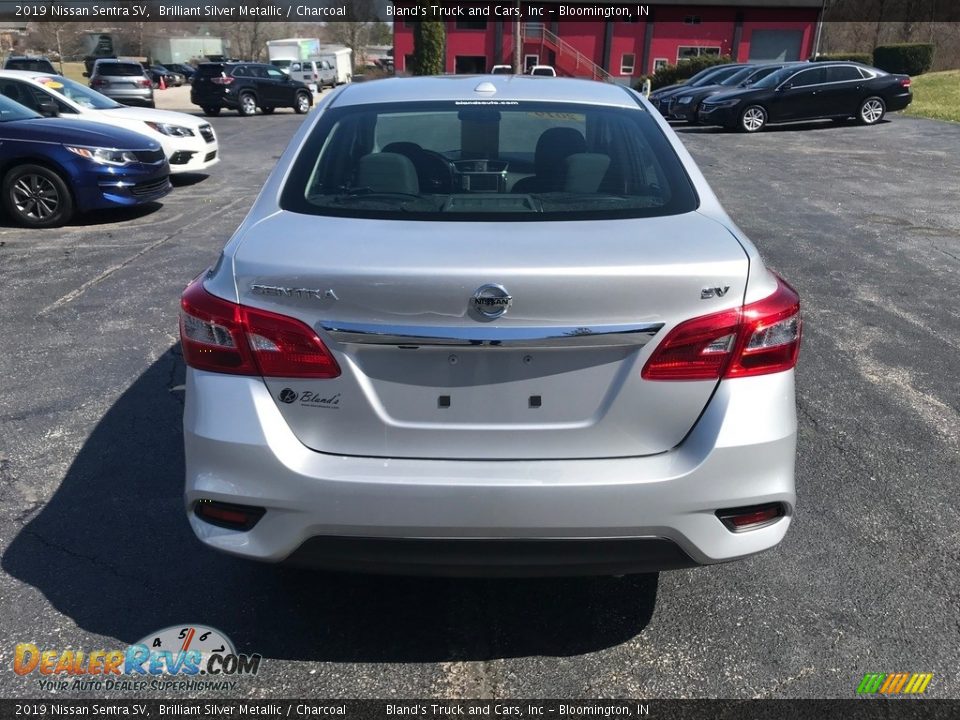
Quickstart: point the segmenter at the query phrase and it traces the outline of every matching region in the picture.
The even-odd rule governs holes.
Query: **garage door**
[[[799,60],[802,40],[802,30],[755,30],[751,35],[750,43],[749,62],[756,62],[767,61],[772,62]]]

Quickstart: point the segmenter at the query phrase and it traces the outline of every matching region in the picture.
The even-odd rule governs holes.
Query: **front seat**
[[[512,193],[532,193],[558,191],[563,189],[565,180],[565,161],[569,156],[586,152],[586,142],[582,134],[574,128],[557,127],[548,129],[541,134],[537,142],[535,153],[535,175],[517,180],[512,189]]]
[[[416,169],[412,161],[405,156],[397,153],[386,153],[382,152],[370,154],[361,157],[357,164],[356,179],[356,187],[375,193],[400,193],[418,195],[420,191]]]
[[[450,166],[438,154],[425,151],[419,144],[405,141],[398,141],[386,145],[381,152],[386,153],[396,153],[404,156],[411,160],[416,170],[420,187],[427,193],[449,193],[453,191]]]

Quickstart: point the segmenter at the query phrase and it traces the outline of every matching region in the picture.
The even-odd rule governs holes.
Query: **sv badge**
[[[701,290],[700,299],[710,299],[716,297],[722,297],[726,295],[730,288],[730,286],[726,285],[721,287],[708,287]]]

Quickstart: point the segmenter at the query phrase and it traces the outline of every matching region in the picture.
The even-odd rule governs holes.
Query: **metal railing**
[[[556,64],[569,72],[572,65],[577,76],[586,76],[599,81],[611,81],[611,75],[570,44],[538,23],[525,23],[523,30],[523,37],[524,41],[539,43],[543,46],[551,46],[556,56]],[[569,60],[566,64],[562,62],[565,59]]]

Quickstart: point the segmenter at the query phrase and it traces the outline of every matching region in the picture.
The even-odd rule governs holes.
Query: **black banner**
[[[20,701],[0,700],[0,720],[15,719],[54,720],[81,717],[216,718],[313,718],[363,720],[452,720],[458,718],[504,718],[512,720],[606,720],[613,718],[681,720],[702,718],[740,720],[825,720],[829,719],[860,720],[879,718],[914,720],[960,717],[960,701],[917,698],[896,699],[814,700],[656,700],[634,699],[608,700],[302,700],[98,700],[45,699]]]
[[[415,0],[396,2],[389,0],[32,0],[0,0],[0,21],[25,23],[70,21],[102,23],[191,21],[264,22],[328,22],[414,20],[429,18],[452,20],[511,20],[519,17],[526,21],[562,22],[567,21],[657,21],[658,11],[678,7],[684,3],[638,3],[566,0],[479,2],[459,2],[448,0]],[[824,22],[960,22],[960,4],[954,0],[733,0],[724,3],[713,0],[690,0],[689,8],[719,5],[727,7],[801,9],[819,12]],[[485,14],[477,8],[488,8]]]

